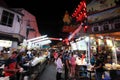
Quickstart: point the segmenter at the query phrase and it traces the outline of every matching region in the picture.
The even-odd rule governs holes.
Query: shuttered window
[[[13,24],[14,14],[4,10],[3,11],[1,19],[1,22],[0,22],[2,25],[6,25],[7,26],[12,27]]]

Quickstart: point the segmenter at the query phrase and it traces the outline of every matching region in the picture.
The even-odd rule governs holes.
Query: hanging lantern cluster
[[[72,15],[73,18],[76,18],[76,21],[82,22],[83,21],[87,18],[87,14],[86,5],[86,1],[84,0],[82,0]]]

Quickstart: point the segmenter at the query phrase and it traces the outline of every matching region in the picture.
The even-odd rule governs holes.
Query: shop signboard
[[[87,11],[88,13],[96,13],[96,12],[100,12],[100,11],[106,10],[106,9],[109,9],[114,7],[117,6],[117,3],[115,1],[117,1],[117,0],[91,0],[91,2],[87,5]],[[118,1],[119,1],[119,0]]]
[[[116,18],[114,17],[120,16],[120,7],[118,8],[110,9],[106,11],[95,14],[88,16],[88,22],[91,23],[100,21],[111,18]]]
[[[86,40],[81,40],[77,42],[76,43],[78,51],[79,50],[87,50],[87,45],[85,41]]]
[[[0,47],[11,47],[12,45],[12,41],[6,40],[0,40]]]
[[[77,50],[77,46],[76,43],[72,42],[70,43],[71,45],[72,50]]]

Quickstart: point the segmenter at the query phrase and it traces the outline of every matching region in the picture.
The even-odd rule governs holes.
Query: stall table
[[[76,77],[79,78],[83,78],[87,80],[87,65],[76,65]]]
[[[87,69],[87,71],[89,74],[89,80],[92,80],[92,73],[95,73],[95,71],[90,69]]]

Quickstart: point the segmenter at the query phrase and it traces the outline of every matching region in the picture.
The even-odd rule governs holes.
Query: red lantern
[[[69,40],[67,38],[62,41],[67,45],[69,45]]]
[[[86,33],[88,29],[88,26],[84,26],[84,32]]]

